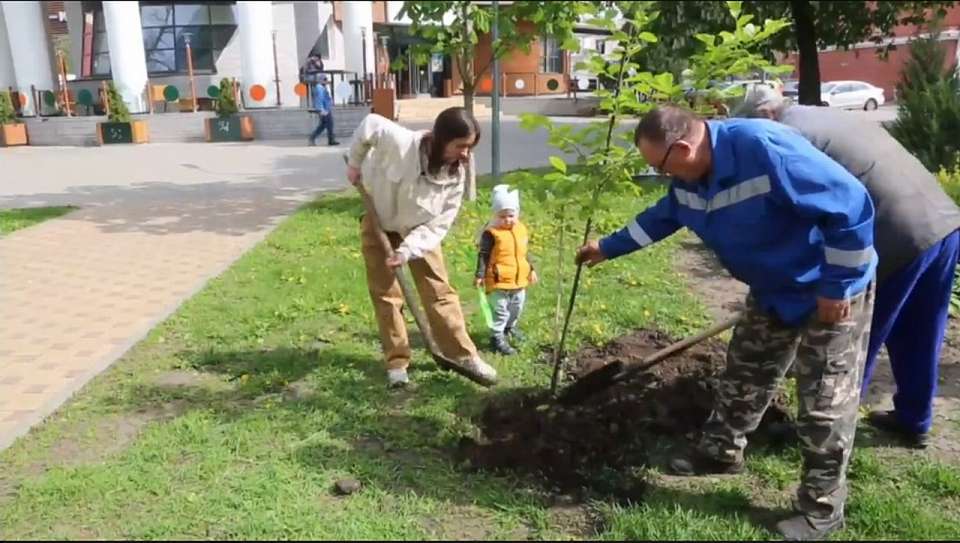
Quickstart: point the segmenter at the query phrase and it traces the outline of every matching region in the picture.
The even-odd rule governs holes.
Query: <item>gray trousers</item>
[[[495,334],[502,334],[507,330],[514,329],[521,314],[525,303],[526,294],[524,289],[518,289],[516,290],[495,290],[490,295],[490,302],[493,315],[493,325],[492,329]]]

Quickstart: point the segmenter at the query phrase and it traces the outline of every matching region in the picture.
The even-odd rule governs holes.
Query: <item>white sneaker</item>
[[[400,368],[398,369],[388,369],[387,373],[388,381],[388,386],[391,388],[395,388],[404,387],[410,383],[406,368]]]

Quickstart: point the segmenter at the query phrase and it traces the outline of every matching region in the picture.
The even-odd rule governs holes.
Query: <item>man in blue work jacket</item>
[[[339,145],[339,142],[335,140],[334,132],[333,109],[333,102],[330,94],[326,87],[327,82],[327,78],[326,74],[320,74],[317,82],[314,87],[313,100],[313,106],[319,116],[318,125],[309,138],[309,144],[312,146],[316,145],[316,140],[326,129],[328,140],[328,145],[332,146]]]
[[[866,394],[880,347],[886,345],[897,390],[893,398],[894,410],[872,411],[867,417],[871,424],[902,438],[906,444],[919,448],[926,447],[933,417],[933,400],[936,393],[939,360],[947,325],[954,274],[960,249],[960,211],[932,174],[879,123],[830,108],[788,105],[781,95],[758,86],[748,93],[737,114],[746,117],[766,117],[796,129],[816,147],[842,165],[862,181],[876,206],[875,245],[880,259],[877,272],[877,296],[861,393],[862,397]]]
[[[854,442],[862,370],[872,313],[877,256],[873,248],[873,205],[861,182],[791,129],[767,120],[704,121],[688,110],[665,106],[648,113],[638,125],[635,140],[646,161],[674,179],[667,195],[616,233],[580,247],[576,259],[591,266],[642,249],[687,226],[712,249],[734,277],[750,286],[744,317],[736,327],[728,349],[727,367],[699,444],[690,455],[673,459],[669,469],[679,475],[741,472],[747,434],[755,430],[791,363],[797,361],[798,427],[804,461],[802,479],[795,504],[796,514],[776,526],[787,539],[818,539],[841,527],[847,493],[846,472]]]

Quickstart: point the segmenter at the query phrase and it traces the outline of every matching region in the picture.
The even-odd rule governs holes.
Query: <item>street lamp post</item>
[[[501,77],[500,62],[498,58],[494,56],[492,65],[493,73],[493,87],[491,92],[492,102],[492,125],[491,134],[492,158],[491,171],[494,182],[498,183],[500,179],[500,97]],[[499,33],[498,19],[499,9],[498,0],[493,0],[493,15],[492,30],[491,53],[495,55]]]
[[[279,108],[282,105],[281,98],[280,82],[278,66],[277,47],[277,31],[273,29],[272,36],[272,40],[273,58],[275,77],[276,103]]]

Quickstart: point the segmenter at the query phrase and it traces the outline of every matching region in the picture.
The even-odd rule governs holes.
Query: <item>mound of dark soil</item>
[[[506,470],[545,477],[551,487],[564,493],[586,488],[609,491],[635,499],[642,491],[641,482],[626,484],[624,475],[633,469],[650,465],[652,452],[675,444],[683,438],[695,438],[710,411],[717,381],[725,365],[726,344],[715,340],[702,343],[625,382],[619,383],[591,397],[579,405],[564,406],[552,401],[547,391],[515,391],[493,398],[483,411],[478,422],[483,436],[478,440],[465,438],[458,449],[462,460],[477,469]],[[598,348],[588,348],[572,356],[566,372],[574,379],[615,360],[634,361],[670,344],[672,339],[657,331],[641,330]],[[782,423],[788,420],[785,397],[778,396],[766,414],[760,428],[751,438],[784,439]],[[597,489],[598,484],[609,487],[610,474],[620,474],[616,489]]]

